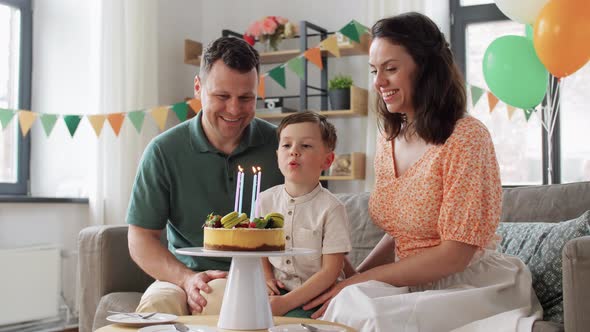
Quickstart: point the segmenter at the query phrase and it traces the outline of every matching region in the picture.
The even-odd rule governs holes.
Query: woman
[[[379,127],[382,135],[378,140],[375,161],[376,185],[369,202],[369,211],[374,222],[387,233],[358,269],[358,273],[342,282],[304,307],[309,308],[324,304],[313,316],[345,324],[362,331],[448,331],[457,329],[463,331],[530,331],[534,320],[541,317],[542,310],[531,286],[531,275],[527,268],[518,258],[494,252],[497,239],[495,233],[501,214],[501,185],[498,166],[491,137],[483,124],[466,114],[466,100],[464,84],[444,36],[430,19],[418,13],[407,13],[378,21],[372,28],[373,39],[370,49],[369,62],[378,98]],[[390,259],[395,251],[395,263]]]

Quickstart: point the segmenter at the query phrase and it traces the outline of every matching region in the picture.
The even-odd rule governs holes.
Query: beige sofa
[[[108,324],[106,320],[107,310],[126,311],[133,311],[138,303],[141,294],[152,281],[130,258],[127,246],[127,226],[95,226],[84,229],[79,236],[79,275],[80,281],[79,304],[79,332],[88,332]],[[504,189],[502,222],[556,222],[575,218],[590,209],[590,182]],[[590,236],[585,236],[570,241],[565,244],[562,254],[564,324],[543,321],[535,322],[534,332],[561,331],[565,328],[568,332],[590,331],[590,316],[585,312],[590,304]],[[340,194],[339,198],[345,203],[351,221],[353,245],[353,251],[348,255],[355,266],[365,257],[384,234],[372,224],[367,211],[368,193]]]

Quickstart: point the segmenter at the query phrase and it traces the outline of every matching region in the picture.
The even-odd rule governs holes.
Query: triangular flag
[[[120,132],[123,122],[125,118],[125,114],[123,113],[112,113],[107,115],[108,122],[109,122],[116,136],[118,136]]]
[[[268,72],[269,76],[284,88],[286,88],[285,77],[285,70],[283,65],[279,65]]]
[[[151,114],[154,120],[162,132],[164,130],[169,110],[168,106],[163,106],[151,110],[150,114]]]
[[[347,24],[341,29],[338,31],[341,33],[345,36],[349,38],[349,39],[358,43],[360,43],[359,33],[353,20]]]
[[[144,122],[145,117],[145,113],[142,109],[138,111],[133,111],[129,113],[127,115],[136,129],[138,133],[140,133]]]
[[[471,89],[472,102],[472,106],[475,107],[475,106],[483,94],[484,90],[476,86],[472,85],[470,91]]]
[[[18,114],[19,123],[21,128],[22,136],[26,136],[32,126],[38,115],[39,114],[29,111],[25,110],[21,110]]]
[[[307,59],[314,64],[321,70],[323,67],[321,56],[321,52],[318,46],[307,50],[304,53],[305,58]]]
[[[53,129],[58,118],[59,117],[55,114],[42,114],[40,118],[42,125],[47,137],[49,137]]]
[[[97,137],[99,137],[101,133],[104,123],[106,119],[106,115],[88,115],[87,117],[91,124],[94,130]]]
[[[338,47],[338,43],[336,35],[332,35],[327,38],[321,42],[321,46],[326,50],[336,57],[340,57],[340,48]]]
[[[3,129],[5,129],[6,128],[13,117],[15,113],[11,110],[5,109],[0,108],[0,121],[2,125]]]
[[[71,136],[72,137],[73,137],[77,129],[82,117],[78,115],[64,115],[63,118],[66,125]]]
[[[200,99],[196,98],[188,100],[188,104],[194,113],[197,114],[199,113],[202,107],[202,104]]]
[[[487,93],[487,94],[489,109],[490,114],[492,112],[496,106],[498,102],[498,98],[490,92]]]
[[[369,31],[369,28],[361,24],[355,20],[352,21],[354,25],[357,32],[358,36],[360,36]]]
[[[526,121],[528,122],[532,114],[535,110],[533,109],[523,109],[523,110],[525,117]]]
[[[177,117],[180,121],[181,122],[185,121],[187,118],[188,110],[188,106],[186,102],[180,102],[172,105],[172,110],[176,113]]]
[[[258,90],[258,97],[262,98],[263,100],[265,97],[265,75],[260,75],[259,79]]]
[[[516,109],[515,107],[510,105],[506,105],[507,110],[508,114],[508,118],[511,119],[512,119],[512,117]]]
[[[295,57],[287,62],[287,68],[288,68],[296,74],[299,78],[303,80],[304,78],[304,62],[303,58],[299,57]]]

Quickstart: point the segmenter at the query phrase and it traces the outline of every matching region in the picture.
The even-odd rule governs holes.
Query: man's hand
[[[269,299],[270,304],[273,317],[274,316],[282,316],[286,314],[286,313],[290,311],[289,305],[283,296],[270,296]]]
[[[212,270],[211,271],[207,271],[196,273],[191,276],[184,281],[182,286],[186,293],[187,297],[187,302],[192,313],[201,313],[207,302],[204,297],[200,293],[201,290],[206,293],[210,293],[211,289],[207,283],[213,279],[224,278],[228,276],[226,271]]]
[[[276,295],[280,295],[280,293],[279,288],[284,289],[285,289],[285,285],[279,280],[272,278],[274,279],[268,279],[266,280],[267,290],[269,296]]]

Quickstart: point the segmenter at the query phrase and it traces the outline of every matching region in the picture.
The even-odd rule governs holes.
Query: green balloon
[[[525,35],[527,39],[532,41],[533,39],[533,28],[530,24],[526,24],[525,27]]]
[[[548,82],[548,73],[536,54],[532,41],[522,36],[507,35],[496,39],[487,47],[483,60],[483,71],[485,80],[491,92],[499,99],[512,106],[524,109],[534,108],[544,99]]]

